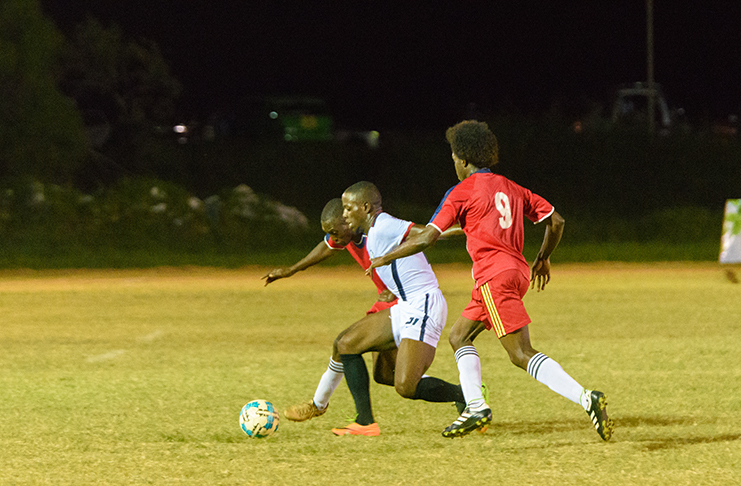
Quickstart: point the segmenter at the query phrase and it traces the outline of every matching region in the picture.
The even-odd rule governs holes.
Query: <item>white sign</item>
[[[726,201],[722,235],[721,242],[720,263],[741,263],[741,199],[730,199]]]

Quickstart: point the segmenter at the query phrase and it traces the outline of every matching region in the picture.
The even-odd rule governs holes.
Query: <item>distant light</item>
[[[271,111],[269,114],[270,118],[273,119],[277,119],[278,117],[278,113],[275,111]]]
[[[187,127],[184,125],[180,124],[173,126],[173,131],[176,133],[186,133],[187,131]]]

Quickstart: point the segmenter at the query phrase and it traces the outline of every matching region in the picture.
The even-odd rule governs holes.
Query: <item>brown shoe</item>
[[[328,406],[323,409],[318,409],[312,399],[307,402],[291,406],[284,411],[284,417],[291,421],[300,422],[323,415],[327,411]]]

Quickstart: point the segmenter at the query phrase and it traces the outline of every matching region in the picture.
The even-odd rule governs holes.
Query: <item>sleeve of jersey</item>
[[[392,219],[388,218],[385,222],[383,230],[386,235],[387,241],[393,242],[394,245],[400,245],[406,238],[414,225],[414,223],[409,221],[394,218]]]
[[[335,250],[341,250],[345,249],[345,246],[342,246],[338,245],[331,239],[329,234],[326,234],[324,238],[325,243],[330,249]]]
[[[533,222],[538,223],[549,217],[554,212],[555,208],[547,201],[543,197],[526,190],[525,205],[524,210],[525,216]]]
[[[453,191],[459,186],[453,186],[445,195],[435,213],[428,224],[433,226],[442,233],[451,226],[458,220],[458,210],[459,206],[457,198],[459,191]]]

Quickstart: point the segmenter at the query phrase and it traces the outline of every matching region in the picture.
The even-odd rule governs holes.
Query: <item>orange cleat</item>
[[[357,423],[352,423],[342,428],[333,428],[332,431],[337,436],[351,435],[374,436],[380,436],[380,429],[377,423],[373,423],[368,425],[360,425]]]

